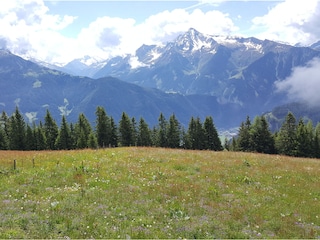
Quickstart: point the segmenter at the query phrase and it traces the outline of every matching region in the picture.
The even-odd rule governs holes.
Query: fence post
[[[35,162],[34,158],[32,159],[33,169],[35,166]]]
[[[14,170],[16,170],[16,162],[15,158],[13,164]]]

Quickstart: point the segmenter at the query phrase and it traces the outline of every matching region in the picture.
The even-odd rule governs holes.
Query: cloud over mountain
[[[129,17],[98,16],[86,25],[82,25],[75,35],[68,34],[70,29],[79,24],[81,16],[73,16],[66,14],[52,14],[50,7],[53,2],[41,0],[15,0],[2,2],[0,13],[0,47],[6,47],[13,53],[26,58],[32,58],[53,64],[57,63],[64,64],[87,55],[101,59],[107,59],[114,56],[132,53],[143,44],[164,44],[174,39],[180,34],[186,31],[190,28],[194,28],[205,34],[218,35],[230,35],[242,33],[234,17],[230,15],[227,10],[219,11],[218,5],[229,1],[223,0],[199,0],[192,7],[162,10],[139,21]],[[274,7],[270,9],[268,13],[262,16],[257,16],[253,19],[251,32],[260,33],[254,37],[294,43],[299,42],[307,44],[314,43],[320,39],[320,28],[318,22],[320,11],[320,2],[316,0],[300,1],[286,0],[274,3]],[[59,0],[54,4],[60,4]],[[206,8],[200,6],[211,6]]]
[[[305,44],[311,44],[320,39],[320,28],[319,24],[320,10],[320,1],[316,0],[301,1],[291,0],[286,0],[272,7],[267,14],[263,16],[256,17],[252,20],[253,24],[252,27],[261,32],[256,36],[259,38],[263,38],[272,40],[290,42],[288,43],[294,44],[299,42]]]
[[[312,106],[319,105],[320,99],[320,58],[315,58],[306,65],[308,66],[294,68],[292,73],[289,77],[282,81],[275,82],[278,92],[286,92],[289,99],[293,101],[301,100],[307,103]]]

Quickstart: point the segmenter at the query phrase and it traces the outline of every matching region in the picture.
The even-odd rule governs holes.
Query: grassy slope
[[[149,148],[114,148],[116,149],[48,152],[28,152],[0,151],[0,238],[58,238],[62,237],[79,238],[244,238],[320,238],[320,161],[312,159],[300,159],[281,156],[246,153],[199,151],[191,151]],[[17,159],[17,170],[13,171],[13,159]],[[32,158],[36,164],[33,168]]]

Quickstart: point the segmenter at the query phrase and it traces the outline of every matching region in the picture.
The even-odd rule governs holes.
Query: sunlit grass
[[[283,156],[246,153],[178,150],[154,148],[136,148],[132,147],[97,150],[33,152],[0,151],[0,238],[162,238],[320,238],[320,232],[320,161],[315,159],[292,158]],[[16,160],[16,170],[13,169],[13,160]]]

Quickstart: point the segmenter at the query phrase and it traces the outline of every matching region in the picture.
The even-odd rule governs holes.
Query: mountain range
[[[135,53],[116,57],[89,65],[87,63],[90,59],[75,60],[62,67],[55,66],[35,61],[28,61],[17,56],[4,49],[0,50],[0,110],[11,113],[17,104],[21,110],[30,120],[42,119],[47,108],[58,121],[63,113],[72,121],[76,121],[79,113],[84,112],[92,123],[95,119],[94,113],[96,106],[104,106],[108,114],[112,115],[118,121],[123,110],[131,116],[138,119],[141,115],[151,126],[156,124],[160,113],[164,113],[168,118],[173,112],[183,125],[187,125],[191,116],[203,118],[208,115],[212,115],[218,128],[227,128],[237,126],[245,119],[246,115],[252,116],[261,114],[288,102],[286,94],[276,91],[275,82],[289,77],[295,67],[307,65],[310,60],[320,56],[319,42],[309,47],[299,47],[267,40],[252,38],[214,36],[202,34],[193,28],[164,45],[142,45]]]

